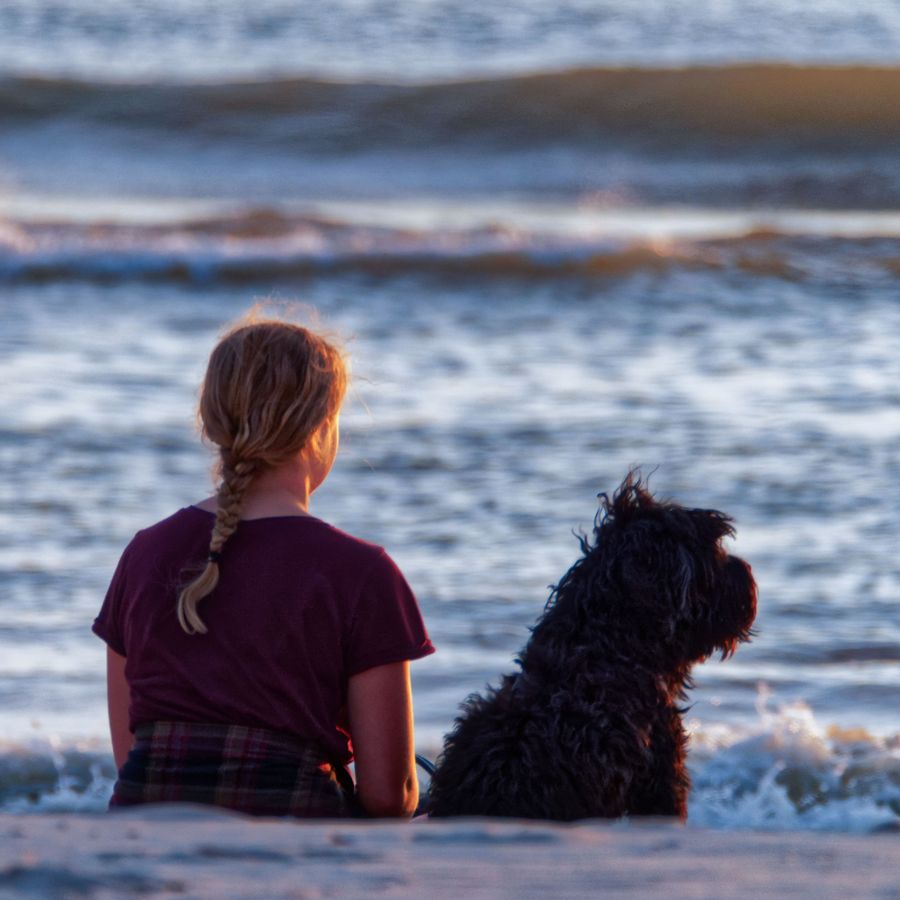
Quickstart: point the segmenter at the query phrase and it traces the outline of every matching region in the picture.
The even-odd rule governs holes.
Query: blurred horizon
[[[175,81],[253,73],[370,78],[420,79],[554,70],[610,65],[667,67],[702,63],[775,62],[895,64],[900,57],[900,6],[872,0],[851,5],[829,0],[810,5],[799,0],[647,0],[639,4],[610,0],[566,0],[550,8],[537,0],[505,0],[486,6],[478,0],[341,0],[320,7],[277,0],[258,0],[249,6],[241,0],[142,0],[9,0],[0,6],[0,73],[26,75],[70,75]]]

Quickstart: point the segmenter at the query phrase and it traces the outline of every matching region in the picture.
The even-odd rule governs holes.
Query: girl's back
[[[414,597],[399,569],[381,548],[353,537],[312,516],[276,517],[244,520],[229,542],[220,582],[207,607],[208,632],[202,636],[186,634],[178,623],[173,598],[191,565],[204,558],[213,515],[196,507],[188,507],[137,534],[125,552],[93,629],[115,650],[129,659],[125,673],[131,689],[130,728],[149,721],[238,722],[314,739],[335,759],[345,764],[351,760],[344,710],[348,678],[371,667],[418,658],[432,652]]]

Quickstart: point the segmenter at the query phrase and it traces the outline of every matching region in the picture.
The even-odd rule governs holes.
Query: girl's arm
[[[408,661],[403,661],[366,670],[350,678],[348,688],[348,717],[355,758],[357,796],[366,812],[375,817],[410,817],[418,804],[418,784],[415,767],[413,735],[413,714]]]
[[[126,658],[107,647],[107,680],[108,710],[114,759],[117,770],[121,768],[125,762],[133,743],[133,736],[129,729],[129,713],[130,691],[124,673]]]

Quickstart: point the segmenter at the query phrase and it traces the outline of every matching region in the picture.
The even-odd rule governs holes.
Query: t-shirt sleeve
[[[428,635],[414,594],[397,566],[382,550],[375,562],[370,568],[361,587],[349,632],[346,654],[346,668],[349,676],[377,666],[424,657],[436,651]]]
[[[123,623],[123,610],[125,599],[125,587],[127,562],[130,546],[123,552],[110,584],[100,611],[92,624],[92,631],[105,641],[110,648],[121,656],[126,656]]]

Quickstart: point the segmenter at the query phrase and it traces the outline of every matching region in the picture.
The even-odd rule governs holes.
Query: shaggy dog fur
[[[685,508],[670,502],[657,502],[632,472],[611,499],[603,493],[592,542],[581,536],[582,555],[554,590],[519,659],[520,672],[503,676],[500,687],[468,698],[446,743],[431,784],[428,809],[431,816],[486,815],[564,820],[631,815],[685,816],[689,781],[685,766],[686,738],[681,719],[691,666],[719,650],[725,658],[749,638],[756,611],[756,588],[748,564],[722,549],[721,538],[733,534],[730,518],[717,511]]]

